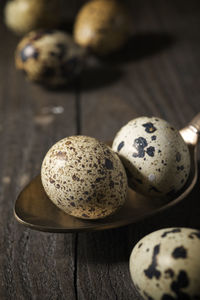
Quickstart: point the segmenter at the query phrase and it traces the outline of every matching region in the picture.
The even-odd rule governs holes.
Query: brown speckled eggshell
[[[26,75],[29,80],[51,87],[55,87],[64,85],[70,82],[76,76],[80,73],[83,63],[85,55],[85,51],[80,47],[74,43],[71,36],[61,31],[55,30],[37,30],[30,33],[23,38],[18,45],[16,50],[15,59],[17,69],[22,70]]]
[[[85,219],[95,219],[102,218],[114,213],[120,207],[124,204],[127,192],[127,177],[123,166],[118,156],[105,144],[93,138],[84,136],[71,136],[63,139],[59,141],[49,150],[44,159],[42,164],[41,173],[42,183],[47,194],[54,204],[67,213],[73,216]]]
[[[112,149],[118,153],[126,168],[130,186],[137,191],[147,196],[166,197],[164,198],[172,197],[183,187],[186,182],[190,172],[190,156],[187,144],[185,143],[178,130],[164,120],[154,117],[139,117],[127,123],[117,134],[113,142]]]
[[[122,4],[117,1],[113,0],[95,0],[87,3],[82,7],[77,16],[75,21],[74,28],[74,38],[77,43],[84,47],[90,48],[95,52],[100,55],[106,55],[122,47],[127,40],[131,33],[131,19],[127,11]]]

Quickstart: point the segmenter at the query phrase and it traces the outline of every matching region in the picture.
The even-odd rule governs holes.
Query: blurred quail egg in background
[[[59,1],[53,0],[49,1],[45,0],[13,0],[7,2],[4,13],[5,15],[5,23],[11,30],[17,34],[22,35],[28,33],[28,32],[42,27],[46,28],[50,28],[57,27],[60,22],[60,10]]]
[[[115,0],[94,0],[86,3],[80,10],[75,20],[74,29],[74,38],[77,43],[82,46],[91,49],[96,53],[100,55],[106,55],[122,47],[130,36],[132,27],[131,22],[131,18],[128,13],[126,9],[122,4]]]
[[[85,51],[73,42],[71,36],[61,31],[55,30],[37,30],[30,33],[24,37],[18,45],[15,56],[16,65],[17,69],[22,70],[26,75],[29,80],[52,87],[61,86],[70,82],[79,74],[82,68],[85,54]]]
[[[43,161],[41,171],[41,176],[43,187],[51,201],[62,210],[70,215],[84,219],[94,219],[103,218],[113,213],[125,203],[127,191],[127,177],[123,166],[117,154],[112,151],[112,149],[105,144],[93,138],[85,136],[72,136],[63,139],[54,144],[47,153]]]
[[[159,230],[149,234],[139,241],[133,249],[130,258],[130,273],[135,287],[143,299],[166,300],[190,300],[200,299],[200,261],[199,257],[200,249],[200,231],[195,229],[179,227],[181,228],[168,228]]]
[[[133,120],[128,123],[119,131],[114,139],[112,149],[118,153],[126,168],[130,186],[135,190],[147,196],[172,196],[183,187],[186,182],[190,172],[190,156],[187,144],[185,143],[178,130],[167,122],[159,118],[140,117]]]

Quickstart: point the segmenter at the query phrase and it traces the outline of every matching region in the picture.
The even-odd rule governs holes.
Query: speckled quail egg
[[[77,16],[75,21],[74,28],[74,38],[77,43],[84,47],[90,48],[91,49],[98,54],[102,55],[106,55],[113,51],[117,50],[122,47],[127,40],[130,35],[131,31],[131,19],[127,11],[122,4],[115,0],[95,0],[87,3],[82,7]]]
[[[8,27],[17,34],[22,35],[28,33],[28,32],[41,27],[47,28],[51,28],[55,27],[59,24],[60,20],[60,12],[59,1],[51,0],[52,1],[42,0],[16,0],[12,1],[8,1],[5,7],[5,22]]]
[[[190,156],[187,144],[185,143],[178,130],[167,122],[159,118],[141,117],[133,120],[126,124],[118,133],[114,139],[112,149],[118,153],[124,164],[127,171],[130,186],[135,190],[145,195],[168,198],[173,196],[179,190],[183,187],[187,180],[190,170]]]
[[[22,39],[17,48],[15,57],[16,59],[16,67],[24,72],[29,80],[49,86],[55,87],[69,83],[81,70],[83,63],[85,51],[75,44],[70,36],[62,31],[52,30],[38,30],[30,33]]]
[[[125,201],[127,192],[127,177],[123,166],[117,154],[113,152],[110,147],[94,138],[83,136],[71,136],[58,141],[47,153],[42,163],[41,174],[42,183],[46,193],[55,205],[65,212],[73,216],[85,219],[96,219],[105,217],[115,212],[118,208],[122,206]]]
[[[132,252],[130,258],[130,271],[132,279],[136,289],[143,298],[149,300],[190,300],[200,299],[200,261],[199,257],[200,249],[200,231],[188,228],[168,228],[156,231],[146,236],[137,243]]]

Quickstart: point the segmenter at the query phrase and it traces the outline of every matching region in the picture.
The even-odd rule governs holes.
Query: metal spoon
[[[200,112],[190,123],[189,125],[180,131],[183,138],[188,145],[191,159],[191,171],[187,182],[183,189],[178,193],[174,199],[167,203],[160,200],[151,199],[141,195],[130,189],[129,188],[127,199],[124,206],[119,211],[113,215],[104,219],[96,220],[84,220],[73,217],[63,212],[52,203],[46,195],[42,186],[40,175],[39,175],[30,182],[19,195],[15,203],[14,214],[17,220],[24,225],[36,230],[51,232],[68,232],[91,231],[101,230],[120,227],[140,220],[146,217],[157,213],[171,207],[185,198],[192,190],[197,180],[197,150],[198,136],[200,132]]]

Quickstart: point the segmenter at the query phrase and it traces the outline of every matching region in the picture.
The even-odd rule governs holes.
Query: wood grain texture
[[[28,181],[39,172],[42,160],[49,147],[62,137],[79,133],[96,137],[103,140],[112,140],[117,131],[130,119],[143,115],[155,115],[164,118],[179,128],[184,127],[200,109],[200,40],[199,36],[200,20],[200,5],[198,0],[185,1],[173,0],[143,0],[141,1],[128,1],[134,22],[134,34],[125,48],[115,55],[103,60],[91,57],[81,79],[74,88],[64,91],[51,92],[25,81],[23,76],[15,71],[13,55],[18,39],[0,23],[0,35],[2,43],[0,49],[0,217],[0,299],[29,299],[110,300],[118,299],[125,300],[138,299],[130,279],[128,264],[130,252],[137,241],[145,235],[156,229],[172,226],[187,226],[200,228],[200,207],[199,203],[200,189],[198,184],[189,197],[175,207],[154,217],[123,228],[94,233],[68,234],[51,234],[32,231],[18,224],[13,217],[13,204],[18,194]],[[72,11],[85,1],[77,1],[73,5]]]
[[[74,283],[75,261],[75,235],[61,235],[45,234],[29,230],[18,224],[13,216],[13,204],[19,192],[28,182],[34,176],[39,173],[42,160],[49,147],[62,137],[76,134],[76,95],[75,91],[57,93],[44,90],[25,81],[23,76],[15,70],[13,55],[18,40],[1,24],[1,39],[5,45],[0,50],[0,64],[1,68],[0,75],[0,145],[1,151],[0,166],[0,213],[1,217],[0,236],[0,280],[1,284],[0,293],[0,299],[68,299],[75,299]],[[56,114],[56,109],[62,109],[64,113]]]
[[[100,65],[105,71],[94,72],[93,76],[84,77],[82,83],[81,103],[82,113],[82,133],[106,140],[111,140],[122,125],[134,118],[143,115],[154,115],[164,118],[179,128],[187,124],[194,115],[200,110],[199,95],[199,70],[200,64],[199,49],[200,45],[199,32],[200,24],[199,20],[200,12],[200,7],[197,1],[191,1],[189,8],[185,3],[178,1],[140,1],[131,3],[134,20],[136,20],[134,36],[123,51],[103,62],[103,66],[94,60],[93,65]],[[200,222],[199,218],[200,208],[198,201],[200,193],[198,185],[191,195],[173,209],[146,220],[119,230],[115,230],[94,234],[81,234],[78,238],[78,270],[77,275],[79,299],[137,299],[129,274],[128,266],[129,256],[134,244],[145,235],[160,228],[175,226],[186,226],[200,228]]]

